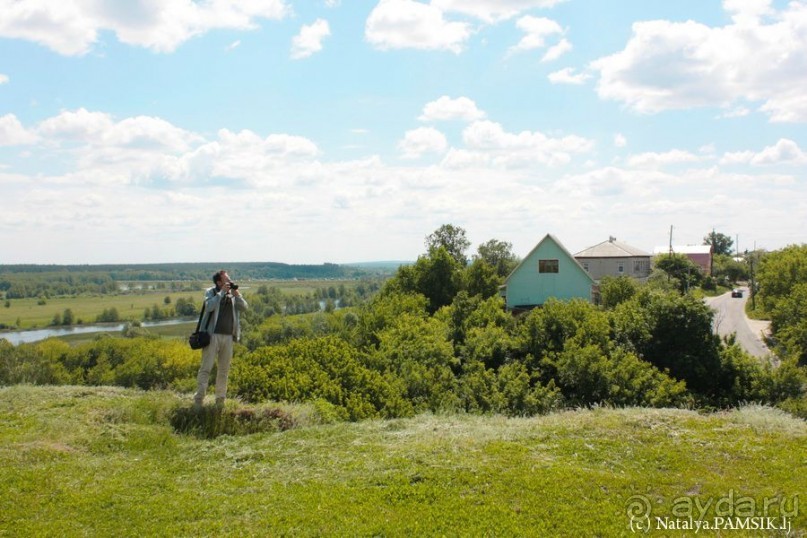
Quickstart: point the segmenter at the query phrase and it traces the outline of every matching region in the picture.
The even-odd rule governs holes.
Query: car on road
[[[742,298],[743,296],[743,290],[738,288],[734,288],[731,293],[731,297],[734,298]]]

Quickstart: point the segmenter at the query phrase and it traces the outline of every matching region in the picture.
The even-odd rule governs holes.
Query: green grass
[[[748,318],[758,320],[771,320],[770,313],[766,311],[762,303],[762,300],[757,296],[756,304],[756,308],[753,308],[753,303],[750,298],[746,303],[745,307],[745,311]]]
[[[807,423],[771,408],[757,407],[707,415],[685,410],[616,409],[576,410],[527,419],[478,416],[421,416],[411,419],[324,424],[312,406],[285,406],[281,415],[291,417],[287,431],[268,420],[267,425],[209,439],[188,430],[180,434],[170,425],[189,413],[190,398],[171,393],[109,388],[16,386],[0,389],[0,536],[200,536],[211,535],[258,536],[625,536],[631,534],[627,506],[638,498],[649,501],[653,516],[669,516],[681,500],[714,501],[743,498],[790,500],[807,492]],[[264,412],[229,402],[224,417],[268,416]],[[797,537],[807,530],[805,508],[789,520]],[[767,533],[736,531],[722,535],[756,536]],[[656,536],[685,535],[668,531],[652,531]]]
[[[140,294],[59,297],[47,299],[45,305],[38,305],[38,298],[10,299],[11,307],[0,306],[0,324],[15,326],[19,318],[21,330],[49,326],[56,315],[62,316],[66,309],[71,309],[75,320],[80,320],[84,323],[94,323],[96,319],[105,309],[117,308],[121,320],[142,320],[144,311],[156,304],[161,308],[165,308],[164,299],[168,295],[171,299],[171,304],[175,304],[180,297],[193,298],[197,305],[201,305],[202,293],[185,292],[173,293],[162,291]]]

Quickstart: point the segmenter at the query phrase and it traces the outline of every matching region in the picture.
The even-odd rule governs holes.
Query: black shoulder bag
[[[208,346],[210,342],[210,334],[206,331],[200,331],[201,320],[202,320],[205,308],[205,305],[203,304],[197,324],[195,332],[190,335],[188,341],[191,349],[195,350],[204,348]]]

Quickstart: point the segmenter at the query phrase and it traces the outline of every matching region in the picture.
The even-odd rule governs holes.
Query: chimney
[[[612,236],[609,236],[609,242],[612,243],[616,241],[616,237]]]

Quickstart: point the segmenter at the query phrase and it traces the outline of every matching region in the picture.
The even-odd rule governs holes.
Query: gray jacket
[[[215,287],[211,287],[205,291],[205,312],[201,323],[202,330],[206,330],[211,333],[215,330],[216,324],[218,320],[219,310],[219,306],[221,302],[227,294],[223,289],[217,291]],[[240,296],[232,296],[233,302],[233,313],[234,317],[233,324],[236,330],[236,341],[240,340],[241,333],[240,322],[240,312],[248,310],[248,305],[244,298]]]

